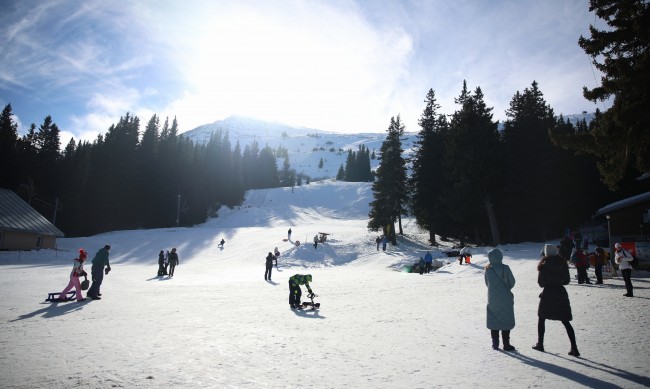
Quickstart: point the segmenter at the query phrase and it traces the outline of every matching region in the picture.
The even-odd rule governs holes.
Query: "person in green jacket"
[[[309,284],[312,280],[312,276],[310,274],[304,275],[298,274],[293,275],[295,276],[290,277],[289,282],[289,303],[292,308],[297,308],[301,307],[301,296],[302,292],[300,286],[301,285],[305,285],[310,295],[313,295],[313,291],[311,289]]]
[[[104,275],[108,273],[111,269],[109,262],[109,252],[112,246],[106,245],[98,251],[92,261],[91,276],[93,282],[86,295],[93,300],[97,300],[101,299],[100,287],[102,283]],[[106,268],[104,272],[104,267]]]

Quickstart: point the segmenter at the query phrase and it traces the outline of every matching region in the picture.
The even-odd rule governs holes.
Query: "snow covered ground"
[[[400,271],[426,253],[426,235],[407,219],[404,236],[386,252],[376,251],[375,234],[366,230],[368,205],[372,195],[369,184],[321,182],[302,187],[252,191],[239,209],[221,211],[220,217],[197,227],[111,232],[92,237],[59,239],[59,251],[0,252],[0,388],[279,388],[433,388],[488,388],[556,387],[634,388],[649,387],[650,279],[634,273],[635,298],[625,298],[622,278],[606,279],[604,285],[568,285],[581,358],[568,357],[569,341],[560,322],[547,322],[545,354],[531,349],[536,340],[538,288],[536,266],[543,242],[502,246],[505,261],[513,270],[517,283],[514,289],[516,326],[510,337],[518,352],[492,351],[489,330],[485,328],[487,295],[482,273],[489,247],[475,248],[471,266],[451,261],[435,273],[420,275]],[[104,280],[102,301],[44,303],[47,293],[64,289],[77,249],[84,247],[91,258],[104,244],[111,244],[112,271]],[[288,307],[288,277],[297,273],[314,275],[312,285],[322,309],[294,311]],[[158,251],[178,247],[180,262],[174,278],[156,278]],[[265,255],[277,246],[282,254],[270,282],[263,281]],[[310,242],[317,232],[331,233],[328,242],[314,249]],[[292,241],[302,241],[300,247],[284,241],[289,227],[293,230]],[[446,260],[442,248],[431,251],[437,259]],[[223,250],[216,247],[222,237],[227,241]]]

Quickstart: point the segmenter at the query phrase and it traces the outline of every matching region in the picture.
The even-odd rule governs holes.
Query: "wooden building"
[[[65,236],[60,230],[11,190],[0,188],[0,250],[36,250],[44,248],[51,249],[56,249],[56,238]]]
[[[634,251],[640,260],[646,260],[650,261],[650,191],[642,194],[621,200],[605,206],[598,210],[596,216],[605,217],[607,221],[610,237],[610,248],[611,250],[615,242],[619,242],[626,248]]]

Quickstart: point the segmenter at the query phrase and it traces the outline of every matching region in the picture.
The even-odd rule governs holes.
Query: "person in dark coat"
[[[270,252],[268,252],[268,254],[266,258],[266,269],[264,275],[264,279],[270,281],[271,281],[271,277],[273,265],[273,261],[275,260],[277,264],[277,258]]]
[[[578,284],[592,284],[588,276],[587,270],[589,265],[589,260],[586,254],[582,248],[578,248],[571,256],[571,260],[576,268],[577,272],[578,280]]]
[[[179,264],[179,260],[176,248],[172,248],[168,258],[169,264],[169,277],[173,277],[174,275],[175,267]]]
[[[545,255],[540,261],[538,265],[538,285],[543,288],[540,298],[538,313],[538,340],[537,344],[533,346],[533,349],[544,352],[544,346],[545,320],[557,320],[561,321],[565,328],[571,344],[569,355],[579,357],[574,330],[570,323],[572,316],[571,308],[568,294],[564,286],[570,283],[570,275],[567,261],[559,256],[557,249],[554,245],[547,244],[544,248]]]
[[[93,300],[97,300],[101,299],[100,287],[103,281],[103,277],[109,273],[111,269],[109,262],[109,252],[112,246],[106,245],[98,251],[92,261],[91,274],[92,280],[92,284],[87,293],[87,295]]]
[[[560,242],[560,253],[559,253],[561,257],[568,261],[570,258],[574,247],[574,243],[573,242],[569,237],[570,236],[564,236],[564,237]]]
[[[159,267],[158,271],[157,276],[161,276],[165,275],[165,255],[163,250],[161,250],[159,254],[158,261]]]
[[[488,252],[489,264],[486,266],[484,276],[486,285],[488,289],[487,320],[487,328],[491,330],[492,348],[496,350],[499,348],[499,331],[501,331],[504,351],[514,351],[515,347],[510,344],[510,331],[515,327],[514,306],[514,297],[511,291],[515,284],[515,278],[509,266],[502,264],[503,255],[500,250],[495,248]]]

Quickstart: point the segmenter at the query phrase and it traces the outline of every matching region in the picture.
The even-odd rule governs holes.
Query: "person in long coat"
[[[544,255],[538,265],[538,285],[543,288],[540,298],[538,310],[538,340],[537,344],[533,346],[533,349],[544,352],[544,348],[545,320],[556,320],[561,321],[565,328],[571,344],[571,348],[569,355],[579,357],[574,330],[570,323],[572,319],[572,313],[568,294],[564,286],[570,283],[570,275],[567,261],[558,255],[557,247],[553,245],[547,244],[544,247]]]
[[[510,344],[510,331],[515,327],[514,306],[514,297],[511,291],[515,284],[515,279],[509,266],[502,264],[503,255],[500,250],[495,248],[488,253],[489,264],[486,266],[484,276],[486,285],[488,289],[487,320],[487,328],[491,330],[492,344],[493,349],[497,350],[499,347],[499,331],[501,331],[504,351],[514,351],[515,347]]]

